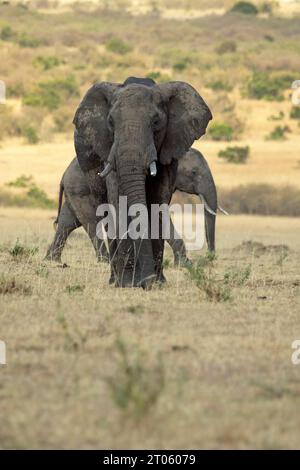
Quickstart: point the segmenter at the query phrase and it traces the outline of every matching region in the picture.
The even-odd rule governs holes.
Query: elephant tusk
[[[220,206],[218,204],[218,210],[224,214],[228,216],[230,214]]]
[[[199,194],[200,199],[201,198],[204,205],[206,211],[211,214],[215,216],[217,215],[216,212],[213,211],[208,204],[205,198],[202,194]]]
[[[154,160],[150,165],[149,170],[150,168],[150,175],[152,176],[156,176],[157,172],[156,162]]]
[[[110,162],[108,162],[105,167],[103,171],[101,173],[97,173],[103,178],[104,178],[111,172],[113,168]]]

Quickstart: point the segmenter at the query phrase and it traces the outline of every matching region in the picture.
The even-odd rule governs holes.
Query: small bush
[[[121,39],[117,38],[111,38],[106,44],[106,49],[111,52],[122,55],[126,54],[132,51],[132,46],[128,44]]]
[[[28,258],[34,256],[38,251],[38,247],[27,247],[27,246],[20,243],[18,239],[17,240],[14,245],[9,251],[9,252],[13,257],[18,258]]]
[[[69,75],[64,79],[54,79],[47,82],[40,82],[38,85],[36,90],[25,95],[23,102],[26,106],[40,107],[44,107],[50,110],[55,110],[60,106],[61,102],[66,100],[71,97],[75,97],[79,96],[79,88],[73,75]]]
[[[244,285],[247,282],[250,277],[251,273],[251,266],[248,266],[244,269],[232,269],[224,273],[224,283],[232,288],[235,287],[240,287]]]
[[[78,292],[83,292],[85,288],[85,286],[83,285],[76,284],[74,285],[69,285],[66,287],[66,291],[70,294]]]
[[[233,138],[234,131],[232,127],[229,125],[225,123],[219,122],[215,122],[210,125],[208,132],[209,137],[210,136],[212,140],[217,141],[231,141]]]
[[[36,38],[29,36],[25,33],[23,33],[18,39],[18,43],[21,47],[26,48],[36,48],[40,46],[41,45],[41,41],[37,38]]]
[[[287,126],[276,126],[272,132],[265,138],[268,140],[286,140],[286,135],[289,131],[290,133],[290,128]]]
[[[56,202],[49,198],[48,197],[44,190],[40,189],[39,187],[34,184],[33,184],[27,192],[27,196],[32,207],[38,207],[48,209],[53,209],[57,206]]]
[[[211,89],[215,91],[228,91],[226,92],[232,91],[233,87],[228,81],[218,80],[216,80],[212,82],[207,84],[206,86]]]
[[[34,65],[36,65],[40,66],[46,71],[58,66],[62,63],[61,60],[54,56],[49,56],[45,57],[41,56],[39,56],[33,61]]]
[[[173,70],[179,72],[180,72],[186,69],[191,62],[191,61],[190,57],[183,57],[179,59],[172,65]]]
[[[27,176],[23,174],[23,175],[20,176],[16,178],[16,180],[6,183],[7,186],[19,188],[25,188],[32,185],[33,183],[33,178],[30,174],[30,176]]]
[[[235,147],[228,147],[224,150],[219,151],[218,156],[219,157],[231,163],[241,164],[246,163],[247,159],[249,158],[250,150],[249,146],[243,147],[233,146]]]
[[[258,14],[258,10],[256,6],[250,2],[242,1],[240,1],[233,5],[233,6],[230,11],[236,13],[251,15],[256,15]]]
[[[43,278],[48,278],[49,274],[49,270],[44,266],[40,266],[40,267],[36,269],[35,274]]]
[[[298,107],[294,106],[296,107],[293,107],[290,113],[290,118],[293,119],[300,119],[300,106]]]
[[[148,78],[150,78],[155,81],[159,83],[161,83],[165,82],[170,81],[170,77],[166,74],[164,74],[159,71],[152,71],[154,72],[150,72],[145,76]]]
[[[283,95],[283,91],[289,88],[293,80],[291,76],[286,74],[277,76],[272,76],[265,72],[259,72],[255,71],[247,83],[246,92],[248,97],[260,100],[263,99],[271,101],[281,101],[284,99]]]
[[[282,111],[281,111],[276,115],[271,115],[268,119],[271,121],[277,121],[282,120],[285,116],[284,112]]]
[[[25,138],[28,144],[37,144],[39,141],[39,137],[36,130],[33,126],[25,126],[22,130],[22,134]]]
[[[216,48],[216,52],[221,55],[225,54],[226,53],[232,53],[236,52],[237,48],[237,45],[235,41],[233,40],[224,40],[224,41],[220,43],[220,45]]]
[[[14,38],[14,33],[11,27],[12,26],[7,25],[1,28],[0,38],[4,41],[8,41]]]
[[[123,412],[127,415],[139,420],[145,416],[154,406],[157,402],[165,386],[165,373],[164,366],[160,357],[157,358],[157,363],[153,365],[149,365],[149,361],[145,354],[137,348],[131,352],[123,340],[119,338],[115,344],[115,350],[117,357],[117,370],[114,375],[105,379],[109,389],[112,401]]]
[[[199,257],[196,263],[186,266],[188,272],[191,279],[195,284],[201,292],[203,292],[207,300],[211,302],[224,302],[232,299],[230,286],[228,282],[224,282],[225,278],[222,280],[217,279],[216,273],[214,271],[213,261],[216,259],[214,253],[209,253],[204,257]]]

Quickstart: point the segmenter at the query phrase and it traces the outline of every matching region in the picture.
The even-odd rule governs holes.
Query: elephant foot
[[[153,286],[153,285],[157,279],[156,275],[154,274],[152,275],[151,275],[146,278],[145,278],[138,283],[138,286],[143,288],[145,290],[151,290]]]
[[[56,254],[51,252],[47,252],[46,257],[45,255],[44,260],[48,261],[52,261],[56,262],[61,263],[61,256],[60,254]]]
[[[174,260],[174,266],[177,267],[181,267],[179,266],[186,267],[190,267],[192,266],[192,262],[188,257],[181,255],[175,255]]]
[[[114,277],[115,287],[122,288],[127,288],[136,287],[137,285],[135,278],[134,280],[134,275],[133,271],[128,269],[124,269],[121,275],[115,276]]]
[[[166,278],[163,273],[162,271],[160,274],[156,276],[156,282],[160,283],[161,284],[165,284],[167,282]]]

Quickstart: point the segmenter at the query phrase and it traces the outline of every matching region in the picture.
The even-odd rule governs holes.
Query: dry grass
[[[70,267],[63,269],[61,265],[42,261],[43,255],[52,236],[52,212],[1,209],[1,276],[7,279],[14,277],[19,284],[30,288],[30,296],[18,291],[1,294],[1,339],[6,341],[8,365],[1,368],[1,411],[0,448],[295,448],[299,448],[299,369],[291,364],[291,342],[298,337],[299,283],[300,223],[298,219],[259,218],[242,216],[218,218],[218,259],[215,263],[216,276],[221,278],[226,271],[251,266],[251,274],[246,284],[232,289],[233,300],[225,303],[208,302],[183,269],[167,268],[168,285],[147,293],[141,290],[119,290],[107,286],[109,271],[107,265],[97,264],[89,241],[78,232],[70,241],[64,254],[64,260]],[[107,379],[112,380],[117,392],[128,393],[120,374],[124,372],[118,349],[120,338],[129,353],[130,381],[140,367],[144,380],[157,377],[157,357],[163,365],[164,388],[157,388],[150,409],[138,405],[148,400],[138,379],[136,392],[130,392],[130,403],[139,414],[123,411],[111,394]],[[18,237],[23,245],[39,247],[39,252],[28,259],[16,260],[8,251]],[[256,240],[266,246],[288,244],[288,252],[280,248],[266,248],[257,252],[256,245],[248,244],[236,249],[244,240]],[[136,364],[136,352],[144,359]],[[85,286],[81,289],[68,289],[68,286]]]

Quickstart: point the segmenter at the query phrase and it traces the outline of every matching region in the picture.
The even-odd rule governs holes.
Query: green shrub
[[[38,252],[38,247],[29,247],[19,242],[19,239],[17,239],[14,246],[9,250],[9,253],[14,257],[28,258],[33,256],[34,255]]]
[[[54,56],[49,56],[45,57],[41,56],[39,56],[33,61],[34,65],[36,65],[40,66],[46,71],[58,66],[62,63],[60,59]]]
[[[83,285],[76,284],[74,285],[69,285],[66,287],[66,291],[70,294],[78,292],[83,292],[85,288],[85,286]]]
[[[0,37],[3,41],[7,41],[11,40],[14,36],[14,33],[11,27],[12,26],[6,25],[1,29]]]
[[[207,300],[211,302],[224,302],[232,299],[231,290],[230,286],[225,277],[221,280],[217,279],[217,276],[214,269],[215,254],[209,251],[206,256],[198,258],[197,262],[190,265],[186,265],[187,270],[189,274],[190,278],[195,284],[200,291],[203,292]]]
[[[41,41],[37,38],[31,37],[29,36],[25,33],[23,33],[18,39],[18,43],[21,47],[26,48],[36,48],[40,46],[41,45]]]
[[[277,121],[282,120],[285,116],[284,112],[282,111],[281,111],[276,115],[271,115],[268,119],[271,121]]]
[[[152,71],[154,72],[150,72],[145,76],[148,78],[150,78],[155,81],[159,83],[161,83],[165,82],[170,81],[170,77],[166,74],[163,74],[159,71]]]
[[[132,51],[132,46],[128,44],[121,39],[116,37],[111,39],[106,43],[106,49],[111,52],[122,55],[126,54]]]
[[[38,207],[47,209],[51,209],[56,208],[57,205],[56,202],[49,198],[48,197],[44,190],[40,189],[39,187],[34,184],[32,184],[30,188],[27,192],[27,196],[30,202],[32,207]]]
[[[161,358],[158,355],[156,364],[151,364],[149,360],[142,351],[138,348],[131,350],[121,338],[118,338],[115,344],[115,349],[117,365],[117,371],[105,380],[108,386],[111,398],[114,404],[127,416],[138,420],[147,415],[157,402],[165,386],[165,369]]]
[[[292,77],[286,74],[277,76],[272,76],[265,72],[259,72],[255,71],[247,83],[246,92],[248,97],[260,100],[261,99],[278,101],[282,101],[284,97],[283,98],[282,92],[290,87],[292,82]]]
[[[190,57],[183,57],[179,59],[172,65],[173,70],[179,72],[180,72],[186,69],[190,63],[191,61]]]
[[[240,1],[233,5],[233,6],[230,11],[236,13],[238,13],[250,15],[256,15],[258,14],[258,10],[256,6],[250,2],[242,1]]]
[[[224,150],[219,151],[218,156],[219,157],[231,163],[241,164],[246,163],[250,153],[250,149],[249,146],[243,147],[234,146],[232,147],[228,147]]]
[[[219,79],[207,84],[206,86],[211,89],[215,91],[228,91],[226,92],[232,91],[233,87],[229,82],[224,80]]]
[[[22,134],[25,138],[28,143],[31,144],[36,144],[39,142],[39,138],[36,129],[32,126],[25,126],[22,130]]]
[[[29,207],[47,209],[53,209],[57,208],[57,203],[53,200],[49,198],[44,191],[40,189],[33,183],[29,188],[27,192],[23,194],[13,194],[0,188],[0,206],[7,207]]]
[[[47,82],[40,82],[38,85],[36,90],[25,95],[23,99],[23,103],[28,106],[39,107],[44,107],[50,110],[54,110],[58,108],[62,102],[71,97],[79,96],[79,88],[73,75],[69,75],[64,79],[53,79]]]
[[[215,122],[211,124],[209,128],[208,133],[212,140],[217,141],[231,141],[233,138],[234,131],[232,127],[229,125],[225,123],[219,122]]]
[[[30,174],[30,176],[27,176],[23,174],[23,175],[20,176],[16,178],[17,179],[6,184],[7,186],[19,188],[25,188],[32,185],[33,183],[33,178]]]
[[[224,40],[224,41],[220,43],[220,45],[216,48],[216,52],[221,55],[225,54],[226,53],[232,53],[236,52],[237,48],[237,45],[235,41],[233,40]]]
[[[284,140],[286,139],[286,135],[289,131],[290,133],[290,128],[287,126],[276,126],[272,132],[265,138],[268,140]]]
[[[295,106],[296,107],[293,107],[290,113],[290,118],[293,119],[300,119],[300,105],[299,107]]]

